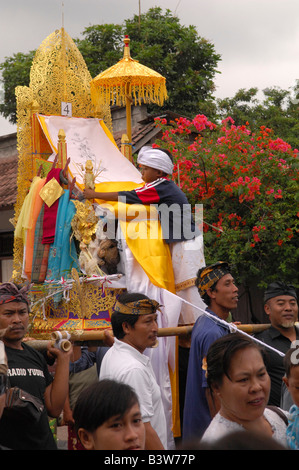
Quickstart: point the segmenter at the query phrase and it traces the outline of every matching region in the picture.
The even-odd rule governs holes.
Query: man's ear
[[[79,428],[78,431],[78,436],[82,444],[86,450],[93,450],[94,448],[94,442],[92,434],[88,431],[87,431],[83,428]]]
[[[210,288],[208,288],[206,292],[208,296],[212,299],[215,298],[215,291]]]
[[[128,334],[130,331],[130,324],[129,326],[128,322],[123,322],[122,325],[123,330],[125,334]]]
[[[265,303],[264,308],[265,313],[268,315],[270,314],[270,307],[268,303]]]

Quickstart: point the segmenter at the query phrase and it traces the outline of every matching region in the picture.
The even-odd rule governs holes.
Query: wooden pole
[[[123,134],[121,138],[121,152],[129,161],[133,162],[132,156],[131,153],[132,148],[131,146],[131,142],[130,142],[128,137],[127,134]]]
[[[76,330],[73,332],[69,333],[69,341],[79,344],[85,342],[104,342],[105,338],[104,330],[94,330],[86,331],[80,330]],[[160,328],[158,331],[158,337],[178,336],[183,335],[190,335],[192,331],[193,325],[184,325],[186,326],[181,326],[166,328]],[[53,343],[58,340],[58,332],[53,332],[49,339],[33,340],[27,341],[27,344],[38,350],[42,350],[46,349],[48,344],[49,340],[53,342]],[[270,324],[246,324],[242,325],[237,325],[237,328],[249,334],[254,334],[265,330],[270,327]],[[68,343],[67,339],[65,343]],[[64,334],[63,330],[61,333]]]
[[[35,99],[32,104],[31,130],[32,146],[32,165],[30,179],[33,179],[37,172],[37,170],[35,162],[35,158],[39,158],[41,153],[40,138],[40,128],[38,120],[37,115],[39,111],[39,107],[38,103]]]
[[[131,113],[132,99],[130,95],[128,94],[130,93],[129,88],[129,84],[126,84],[126,121],[127,129],[128,145],[127,143],[129,157],[129,161],[132,161],[132,130]]]
[[[130,82],[125,83],[126,105],[126,121],[127,135],[129,142],[129,147],[128,151],[129,155],[129,160],[132,161],[132,130],[131,113],[132,99],[130,87]],[[125,46],[124,49],[124,54],[123,58],[128,61],[132,60],[131,59],[130,54],[130,50],[129,43],[130,45],[130,40],[128,36],[125,36],[124,41]]]
[[[50,342],[52,347],[55,347],[55,341],[49,340],[31,340],[26,342],[26,344],[39,351],[43,351],[47,349],[48,345]],[[63,340],[59,345],[59,348],[65,352],[69,351],[72,346],[71,342],[67,340]]]

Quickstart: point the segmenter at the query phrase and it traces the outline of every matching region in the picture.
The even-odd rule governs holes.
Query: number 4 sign
[[[62,102],[61,103],[61,115],[64,116],[72,117],[72,103]]]

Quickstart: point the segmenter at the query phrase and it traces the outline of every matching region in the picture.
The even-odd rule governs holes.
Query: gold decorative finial
[[[39,103],[35,100],[34,99],[31,105],[32,113],[35,114],[33,113],[38,113],[39,111]]]
[[[62,129],[60,129],[58,133],[58,167],[63,168],[65,167],[67,160],[66,138],[66,135],[64,130]]]
[[[128,35],[125,35],[124,41],[123,41],[125,45],[124,50],[124,54],[123,58],[125,59],[129,59],[131,58],[130,53],[130,48],[129,43],[130,45],[130,40]]]

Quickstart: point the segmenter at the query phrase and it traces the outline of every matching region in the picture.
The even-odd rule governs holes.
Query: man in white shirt
[[[100,374],[100,379],[109,378],[124,382],[134,388],[138,396],[142,416],[146,430],[146,437],[145,450],[151,450],[167,449],[167,427],[160,389],[155,377],[149,358],[143,354],[146,348],[155,346],[158,331],[157,320],[157,311],[159,303],[142,294],[134,293],[127,293],[120,296],[114,307],[114,311],[111,317],[111,322],[115,341],[113,345],[103,358]]]

